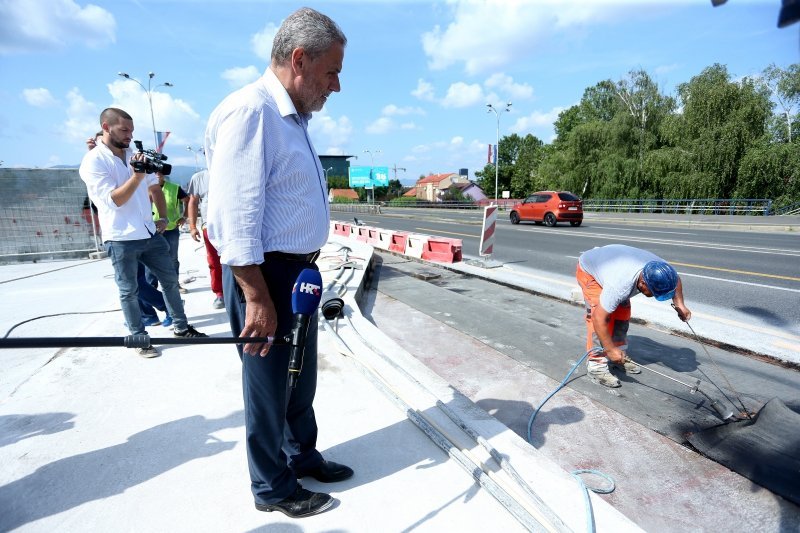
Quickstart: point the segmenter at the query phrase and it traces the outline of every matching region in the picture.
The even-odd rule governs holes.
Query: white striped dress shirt
[[[310,114],[299,114],[285,89],[269,67],[261,78],[225,98],[211,114],[205,136],[205,149],[209,173],[208,212],[208,236],[225,265],[240,266],[263,263],[264,252],[310,253],[322,247],[327,240],[330,214],[327,196],[327,185],[320,161],[308,135],[307,127]]]

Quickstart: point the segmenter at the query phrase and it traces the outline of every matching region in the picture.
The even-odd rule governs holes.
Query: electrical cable
[[[100,314],[105,313],[118,312],[122,309],[111,309],[113,310],[97,311],[75,312],[68,312],[45,315],[34,317],[20,322],[12,326],[5,334],[2,338],[4,339],[8,337],[12,331],[23,324],[44,318],[49,318],[54,317],[71,315],[94,314]]]
[[[595,532],[594,515],[589,494],[589,490],[596,493],[605,494],[612,493],[615,489],[615,481],[609,476],[599,471],[590,469],[580,469],[570,473],[577,481],[581,488],[585,505],[587,530],[591,533]],[[530,418],[527,429],[527,439],[530,444],[533,444],[531,434],[532,426],[535,419],[542,407],[559,391],[568,383],[569,379],[574,372],[595,348],[589,350],[574,364],[560,384],[539,404]],[[595,487],[587,485],[579,475],[584,473],[590,473],[605,478],[609,483],[609,487]]]

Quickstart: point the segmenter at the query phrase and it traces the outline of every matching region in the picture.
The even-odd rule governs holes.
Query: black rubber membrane
[[[800,404],[787,406],[779,399],[773,398],[755,415],[754,420],[739,421],[711,428],[692,435],[688,439],[701,453],[790,501],[800,505]]]

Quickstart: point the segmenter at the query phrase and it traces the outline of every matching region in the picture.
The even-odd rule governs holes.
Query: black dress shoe
[[[317,493],[304,489],[298,484],[297,488],[293,494],[281,501],[273,504],[263,504],[255,503],[256,510],[268,512],[278,511],[292,518],[300,518],[317,514],[326,510],[333,505],[334,500],[330,495],[323,493]]]
[[[354,472],[350,467],[330,461],[323,460],[318,466],[308,470],[299,470],[295,472],[298,479],[306,476],[315,478],[318,481],[326,483],[342,481],[352,477]]]

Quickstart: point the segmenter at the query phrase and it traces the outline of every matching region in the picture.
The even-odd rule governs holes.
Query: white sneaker
[[[221,309],[225,308],[225,304],[223,299],[220,297],[216,297],[211,306],[215,309]]]

